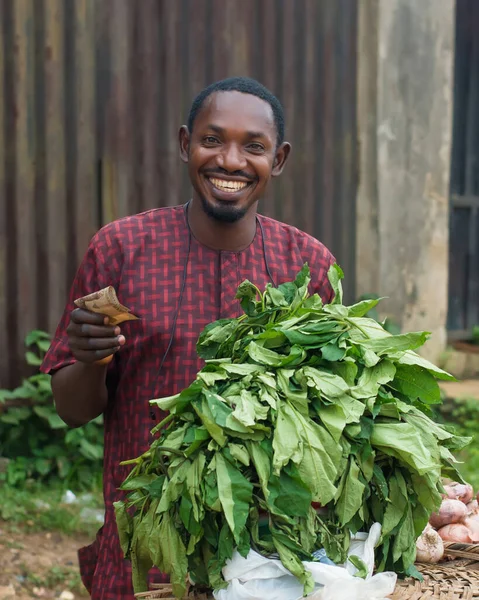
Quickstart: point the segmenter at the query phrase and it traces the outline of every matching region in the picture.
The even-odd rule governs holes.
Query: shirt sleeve
[[[77,272],[69,293],[69,298],[49,349],[45,356],[40,369],[43,373],[52,374],[59,369],[76,362],[69,348],[66,330],[70,320],[70,314],[76,307],[74,303],[76,299],[111,285],[117,289],[119,268],[118,254],[114,250],[114,241],[105,228],[95,235],[92,240]]]

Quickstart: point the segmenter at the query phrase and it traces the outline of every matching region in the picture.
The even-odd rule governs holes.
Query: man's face
[[[248,211],[262,197],[271,178],[280,174],[289,153],[290,147],[286,142],[277,148],[277,133],[272,110],[269,104],[255,96],[234,91],[217,92],[208,97],[196,117],[191,135],[185,126],[180,131],[181,158],[188,164],[189,174],[196,196],[201,202],[203,208],[208,215],[223,222],[235,222],[242,218]]]

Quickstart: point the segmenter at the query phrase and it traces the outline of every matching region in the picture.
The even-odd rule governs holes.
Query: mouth
[[[215,177],[207,177],[206,178],[215,191],[231,195],[240,193],[248,187],[252,185],[253,182],[242,181],[236,180],[229,180],[221,178]]]

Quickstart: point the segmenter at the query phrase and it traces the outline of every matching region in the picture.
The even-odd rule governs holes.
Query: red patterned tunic
[[[184,206],[157,209],[115,221],[101,229],[94,237],[73,283],[68,303],[42,367],[43,372],[50,373],[75,362],[69,350],[66,332],[70,312],[75,308],[72,300],[110,285],[114,287],[121,302],[141,319],[120,325],[127,342],[110,365],[108,379],[109,403],[104,416],[105,426],[104,475],[105,521],[94,543],[79,552],[82,579],[93,600],[133,600],[129,562],[123,559],[116,529],[113,502],[123,497],[118,490],[129,469],[119,466],[120,461],[138,456],[147,449],[150,440],[149,432],[154,424],[148,403],[150,399],[177,393],[192,382],[202,365],[195,351],[196,339],[206,324],[219,318],[239,316],[241,309],[235,295],[238,285],[247,278],[261,289],[272,279],[276,285],[293,279],[304,263],[308,262],[312,275],[310,291],[319,293],[326,302],[333,294],[325,273],[335,258],[320,242],[295,228],[258,215],[256,236],[250,246],[241,252],[215,251],[203,246],[189,233]],[[173,333],[172,344],[160,373],[160,366]],[[152,570],[152,581],[161,581],[160,575]]]

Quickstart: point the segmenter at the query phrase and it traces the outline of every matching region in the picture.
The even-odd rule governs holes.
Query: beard
[[[246,214],[248,210],[248,207],[237,207],[225,202],[226,203],[213,204],[208,201],[203,195],[199,194],[200,200],[204,211],[210,218],[223,223],[235,223],[242,219]]]

